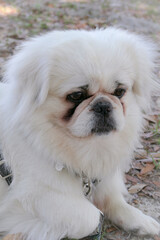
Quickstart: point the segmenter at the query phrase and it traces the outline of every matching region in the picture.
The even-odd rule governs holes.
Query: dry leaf
[[[114,227],[109,227],[111,228],[107,228],[106,231],[108,233],[118,230]]]
[[[136,198],[135,200],[134,198],[133,203],[138,204],[139,204],[139,202]]]
[[[127,181],[129,181],[133,183],[137,183],[138,181],[139,180],[135,177],[131,176],[127,174],[126,173],[126,177]]]
[[[54,4],[50,3],[46,3],[45,5],[50,8],[54,8]]]
[[[146,194],[144,192],[140,192],[139,191],[138,196],[146,197]]]
[[[138,169],[136,170],[140,170],[143,169],[143,165],[139,162],[138,161],[133,164],[133,168]]]
[[[146,150],[141,150],[135,153],[135,158],[140,159],[146,158],[147,157],[147,153]]]
[[[154,239],[155,240],[160,240],[160,237],[159,236],[155,236]]]
[[[156,123],[157,121],[157,116],[152,115],[148,115],[147,117],[147,114],[144,118],[150,122],[152,123]]]
[[[154,152],[158,152],[160,150],[160,146],[158,145],[157,145],[153,146],[153,148]]]
[[[160,198],[160,192],[158,191],[159,192],[154,192],[155,196],[159,198]]]
[[[160,182],[156,181],[153,181],[154,185],[157,185],[155,186],[160,187]]]
[[[82,29],[86,28],[87,24],[83,22],[79,22],[81,23],[76,24],[75,28],[78,29]]]
[[[143,188],[147,186],[146,184],[138,184],[140,183],[137,184],[132,186],[128,189],[129,193],[134,194],[140,192]]]
[[[160,152],[155,152],[157,153],[151,153],[150,155],[155,158],[160,158]]]
[[[146,197],[147,196],[151,198],[157,199],[157,196],[154,195],[153,191],[150,192],[145,190],[144,188],[142,191],[143,192],[138,193],[139,196],[142,196],[141,193],[145,195],[142,195]]]
[[[149,172],[153,171],[154,167],[155,167],[154,164],[150,163],[147,163],[144,168],[141,169],[140,175],[143,175],[149,173]]]
[[[154,136],[154,133],[152,132],[146,132],[148,133],[143,133],[142,136],[143,137],[147,139],[148,138],[150,138]]]

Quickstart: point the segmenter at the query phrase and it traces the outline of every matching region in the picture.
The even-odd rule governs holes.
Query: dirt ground
[[[3,65],[7,58],[13,54],[16,46],[20,44],[23,40],[40,33],[56,29],[92,29],[102,27],[115,26],[130,30],[137,33],[142,34],[156,42],[160,47],[160,0],[98,0],[66,0],[62,1],[40,0],[0,0],[0,79],[3,74]],[[128,173],[126,173],[126,183],[132,198],[131,197],[130,203],[141,209],[147,214],[152,216],[160,222],[160,96],[156,96],[155,100],[157,107],[153,109],[153,113],[146,116],[146,121],[148,125],[142,137],[142,144],[137,151],[136,155],[136,159],[133,163]],[[142,238],[130,233],[125,232],[113,225],[106,219],[103,229],[103,240],[111,239],[118,240],[128,240],[149,239],[160,240],[159,236]],[[156,76],[160,77],[160,72],[158,68]]]

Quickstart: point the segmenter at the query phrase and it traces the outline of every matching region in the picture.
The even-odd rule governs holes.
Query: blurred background
[[[86,0],[29,0],[0,0],[0,79],[2,78],[4,62],[12,55],[17,45],[28,38],[47,31],[61,29],[87,29],[104,28],[110,26],[116,26],[144,35],[154,41],[160,48],[160,0]],[[136,206],[155,218],[160,221],[160,96],[155,96],[155,102],[157,102],[158,108],[154,110],[152,114],[145,117],[148,125],[142,138],[142,144],[136,154],[136,160],[131,167],[131,169],[126,175],[126,183],[129,191],[132,195],[131,204]],[[123,231],[112,225],[106,220],[103,230],[102,239],[126,240],[128,239],[132,240],[145,239]],[[160,240],[160,237],[156,236],[148,239]],[[157,75],[160,79],[160,72],[157,68]]]
[[[28,37],[51,30],[58,29],[92,29],[101,27],[116,26],[149,36],[158,42],[160,39],[160,0],[101,0],[65,0],[61,1],[51,0],[0,0],[0,63],[13,52],[15,46]]]

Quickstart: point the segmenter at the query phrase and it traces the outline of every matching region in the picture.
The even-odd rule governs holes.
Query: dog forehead
[[[87,72],[87,67],[85,71],[85,75],[83,71],[81,74],[76,73],[75,74],[73,69],[73,76],[69,76],[68,77],[67,72],[63,78],[62,79],[60,74],[55,78],[52,79],[52,84],[51,88],[55,93],[56,91],[57,95],[63,96],[70,93],[75,91],[79,91],[83,89],[87,90],[90,94],[93,94],[97,92],[105,92],[112,93],[118,86],[123,85],[128,89],[132,89],[133,81],[126,72],[117,72],[113,69],[109,69],[98,75],[94,71],[91,73]]]
[[[130,56],[125,49],[114,46],[114,48],[110,48],[110,44],[106,43],[106,41],[101,41],[102,43],[100,46],[97,39],[92,39],[75,39],[71,41],[68,41],[55,49],[52,64],[53,66],[51,70],[52,88],[58,91],[58,94],[63,94],[66,92],[78,87],[88,85],[91,91],[96,91],[100,88],[105,90],[112,91],[115,87],[115,83],[118,82],[127,85],[128,89],[132,85],[134,80],[136,77],[135,65]]]

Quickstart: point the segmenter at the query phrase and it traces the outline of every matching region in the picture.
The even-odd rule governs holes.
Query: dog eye
[[[78,91],[80,92],[75,92],[71,94],[70,93],[67,97],[67,101],[68,100],[72,102],[75,102],[76,103],[81,101],[85,99],[86,98],[86,94],[83,92],[82,92]]]
[[[122,88],[117,88],[114,93],[113,95],[114,95],[119,98],[122,98],[126,91],[126,89]]]

